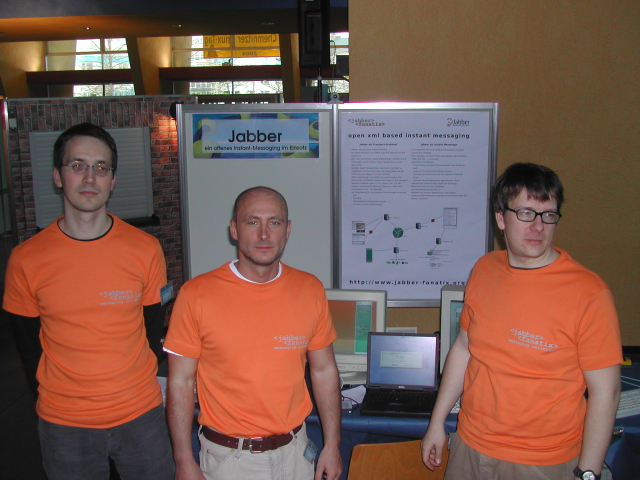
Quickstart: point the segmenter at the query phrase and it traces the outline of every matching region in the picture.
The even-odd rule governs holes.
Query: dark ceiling
[[[297,33],[297,0],[189,0],[182,9],[176,0],[112,0],[108,2],[104,0],[2,0],[0,11],[0,42],[38,41],[89,38],[147,37],[261,33]],[[331,0],[330,30],[335,32],[348,30],[347,0]]]

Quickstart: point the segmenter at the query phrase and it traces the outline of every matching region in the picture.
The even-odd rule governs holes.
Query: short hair
[[[563,186],[557,174],[547,167],[531,163],[516,163],[509,166],[498,179],[492,188],[492,201],[494,212],[499,213],[504,212],[508,207],[508,202],[519,195],[524,188],[528,195],[538,201],[544,202],[552,199],[556,201],[558,213],[564,200],[563,191]]]
[[[69,128],[60,135],[55,142],[53,151],[54,167],[60,172],[63,165],[63,159],[68,142],[75,137],[81,136],[92,137],[102,141],[107,145],[111,152],[111,168],[114,175],[116,171],[118,157],[116,143],[112,136],[102,127],[89,123],[80,123]]]
[[[240,204],[243,199],[250,194],[261,191],[269,192],[277,196],[282,202],[284,206],[285,214],[285,221],[288,221],[288,206],[286,201],[282,194],[275,190],[269,187],[263,186],[256,186],[245,190],[239,194],[234,203],[232,217],[233,221],[237,223],[237,216]]]

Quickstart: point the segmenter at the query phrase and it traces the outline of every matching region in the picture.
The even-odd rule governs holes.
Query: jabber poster
[[[492,116],[490,111],[417,111],[362,111],[342,112],[340,117],[341,191],[341,288],[387,290],[389,300],[437,300],[443,285],[465,285],[474,263],[486,252],[488,227],[488,187],[490,180]]]
[[[188,279],[212,270],[238,257],[237,244],[230,236],[229,227],[236,198],[245,189],[257,186],[267,186],[280,192],[287,200],[292,229],[282,260],[287,265],[314,274],[328,288],[332,283],[332,225],[331,202],[333,110],[329,104],[254,104],[250,105],[180,105],[179,128],[180,203],[183,234],[184,277]]]
[[[220,113],[194,114],[192,123],[193,127],[193,158],[219,158],[224,159],[241,158],[245,159],[276,158],[319,158],[319,114],[314,112],[268,112],[264,113]]]

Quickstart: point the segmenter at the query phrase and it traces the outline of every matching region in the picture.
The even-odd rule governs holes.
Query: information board
[[[492,247],[493,233],[489,201],[490,188],[495,178],[497,133],[497,104],[391,104],[346,104],[338,106],[337,125],[339,172],[335,177],[340,184],[335,201],[339,206],[336,239],[339,244],[339,260],[334,270],[337,288],[387,290],[390,306],[438,306],[442,285],[465,285],[474,263]]]
[[[442,285],[465,284],[476,260],[493,247],[492,213],[489,204],[490,189],[495,179],[498,104],[364,103],[360,104],[185,105],[178,108],[180,191],[185,280],[208,271],[238,257],[235,244],[228,231],[234,200],[244,189],[264,184],[281,192],[288,201],[292,232],[282,258],[285,264],[315,274],[327,288],[387,290],[389,306],[438,307]]]
[[[181,214],[183,239],[183,260],[185,280],[214,269],[237,257],[236,242],[230,237],[229,224],[235,199],[243,190],[256,186],[266,186],[278,190],[287,200],[292,229],[282,260],[285,264],[317,275],[327,289],[332,286],[332,155],[332,106],[323,104],[271,104],[267,105],[179,105],[178,116]]]

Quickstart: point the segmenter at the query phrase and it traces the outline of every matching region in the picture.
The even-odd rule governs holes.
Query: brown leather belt
[[[266,437],[243,438],[242,450],[248,450],[252,453],[258,453],[277,449],[288,444],[292,441],[293,437],[290,433],[277,435]],[[239,438],[228,436],[203,425],[202,432],[207,440],[219,445],[234,449],[238,449]],[[293,433],[296,434],[301,430],[302,425],[293,429]]]

